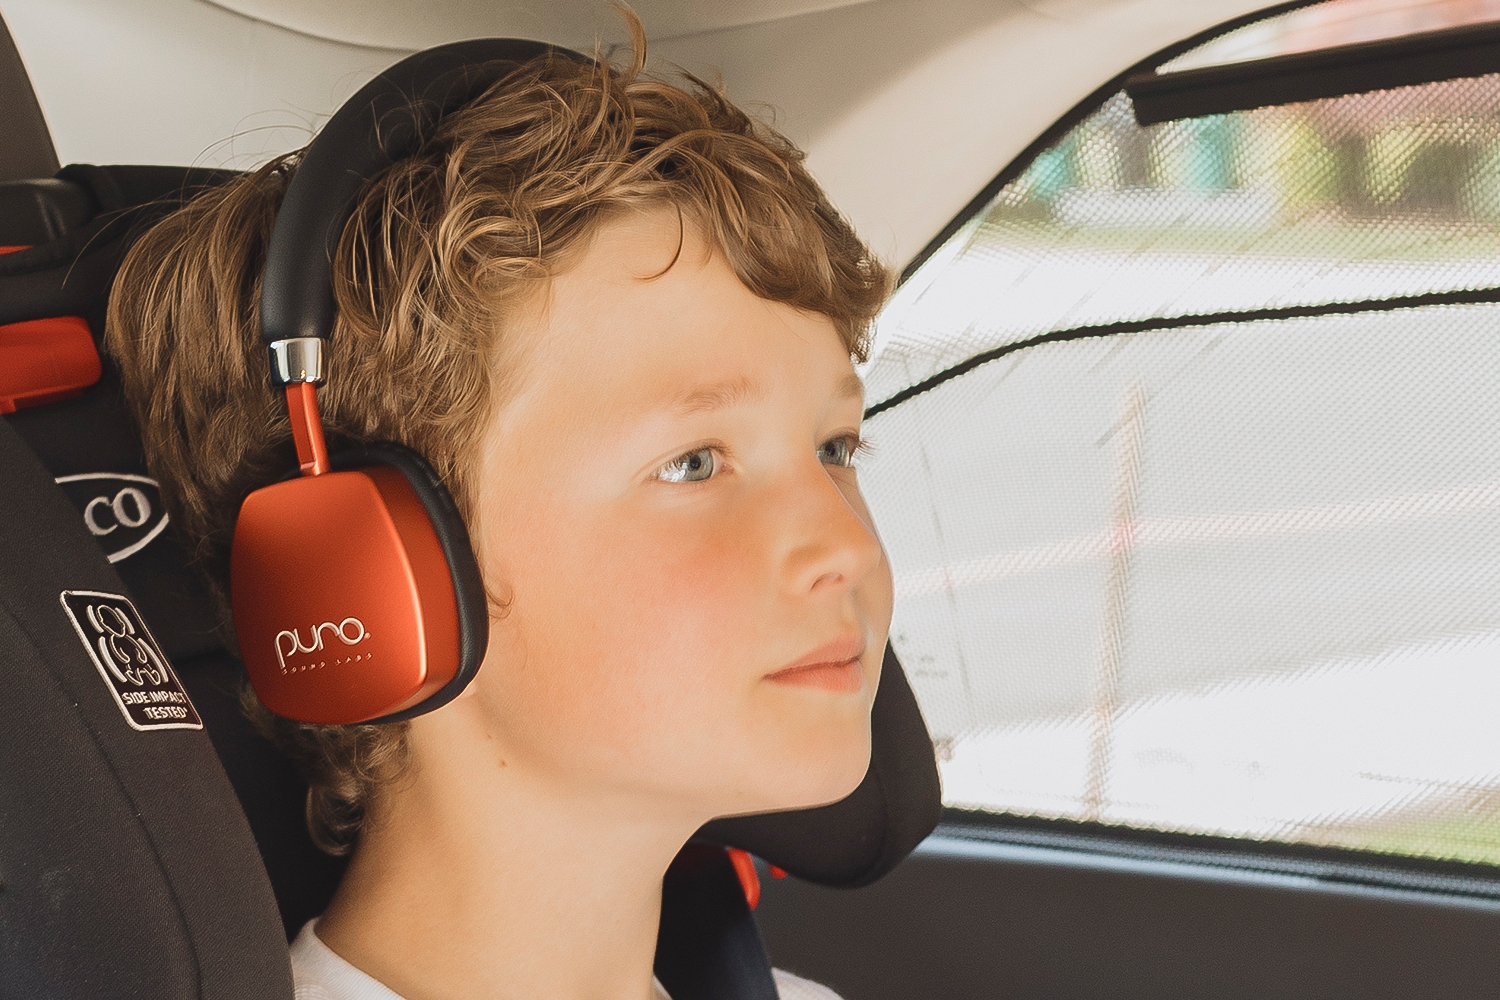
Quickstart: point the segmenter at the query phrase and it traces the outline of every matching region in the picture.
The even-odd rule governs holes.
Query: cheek
[[[887,640],[893,613],[894,595],[894,582],[888,554],[879,540],[879,532],[862,493],[853,482],[840,484],[840,492],[854,513],[874,537],[879,548],[879,563],[860,582],[855,591],[855,600],[862,620],[868,627],[872,650],[876,657],[876,673]]]
[[[832,698],[767,683],[762,678],[797,651],[795,645],[833,625],[831,620],[803,621],[808,612],[781,594],[774,560],[775,526],[748,502],[711,517],[611,514],[553,506],[522,518],[512,509],[507,533],[486,532],[504,554],[504,572],[514,588],[511,613],[495,625],[492,652],[479,679],[504,752],[570,782],[691,799],[711,814],[816,805],[841,797],[857,785],[869,761],[868,699]],[[866,666],[872,698],[891,608],[890,572],[884,564],[862,581],[853,598],[871,640]]]
[[[882,546],[881,564],[868,581],[860,587],[857,596],[867,621],[871,623],[873,639],[882,654],[889,635],[889,629],[892,621],[894,604],[894,581],[888,555]]]
[[[768,592],[745,532],[724,524],[653,531],[642,524],[580,517],[575,510],[529,519],[535,530],[513,533],[505,561],[515,590],[511,613],[496,632],[510,637],[510,649],[492,657],[493,681],[503,682],[507,733],[527,740],[538,752],[569,757],[574,765],[614,772],[623,768],[642,779],[641,769],[675,783],[690,777],[693,744],[712,742],[732,727],[760,675],[754,642]],[[569,530],[547,529],[563,523]]]

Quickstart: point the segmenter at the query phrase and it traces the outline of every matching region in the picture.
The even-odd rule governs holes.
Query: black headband
[[[419,52],[391,66],[364,86],[333,115],[303,155],[278,212],[267,254],[261,303],[262,332],[266,344],[303,338],[328,339],[336,314],[331,278],[332,262],[337,243],[363,186],[381,170],[414,153],[436,123],[526,61],[549,54],[587,62],[582,54],[537,41],[491,38],[457,42]],[[276,381],[321,381],[321,372],[314,378],[280,378]]]

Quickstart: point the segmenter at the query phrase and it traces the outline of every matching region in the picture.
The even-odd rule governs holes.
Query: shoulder
[[[315,920],[304,925],[291,947],[291,962],[294,982],[295,1000],[403,1000],[400,996],[335,953],[315,935]]]
[[[780,969],[774,969],[773,974],[780,1000],[842,1000],[834,991],[825,986],[800,977]]]
[[[295,989],[295,1000],[403,1000],[400,996],[344,960],[325,945],[314,933],[315,921],[310,921],[303,928],[291,946],[291,960]],[[839,996],[827,987],[779,969],[773,969],[773,976],[780,1000],[842,1000]]]

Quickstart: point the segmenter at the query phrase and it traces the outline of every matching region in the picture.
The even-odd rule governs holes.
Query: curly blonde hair
[[[421,452],[444,479],[472,530],[477,444],[507,386],[503,352],[506,320],[520,298],[565,268],[610,215],[649,205],[673,206],[707,234],[748,289],[764,298],[830,317],[851,356],[863,358],[868,327],[889,291],[891,275],[832,207],[791,143],[694,77],[679,85],[644,74],[644,30],[627,11],[634,57],[625,67],[549,55],[524,63],[434,127],[415,154],[396,163],[368,184],[338,243],[332,278],[339,314],[331,338],[330,379],[319,395],[331,444],[393,440]],[[300,158],[295,151],[196,199],[152,228],[130,250],[115,281],[106,323],[106,346],[121,368],[125,392],[174,523],[222,604],[235,517],[244,496],[296,467],[283,399],[270,387],[258,319],[261,272],[275,214]],[[247,710],[264,732],[297,762],[309,784],[308,823],[315,842],[334,854],[350,849],[373,794],[408,764],[407,725],[315,726],[273,717],[247,693]]]

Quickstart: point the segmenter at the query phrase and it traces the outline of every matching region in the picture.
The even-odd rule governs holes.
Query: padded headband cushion
[[[260,312],[265,342],[302,337],[328,338],[336,315],[331,280],[332,261],[341,233],[365,184],[396,161],[413,154],[440,118],[476,97],[523,62],[549,54],[586,62],[584,55],[536,41],[509,39],[475,39],[432,48],[405,58],[371,80],[335,113],[308,149],[298,165],[279,210],[268,250]]]

